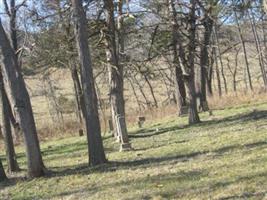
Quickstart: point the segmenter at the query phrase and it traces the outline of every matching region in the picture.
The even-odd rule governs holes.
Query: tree
[[[81,81],[82,85],[84,102],[86,111],[85,120],[86,130],[87,134],[89,157],[89,164],[93,166],[105,163],[107,162],[104,151],[103,142],[102,143],[100,124],[98,113],[97,97],[96,94],[93,73],[91,57],[88,42],[87,24],[86,15],[82,5],[82,0],[71,0],[74,14],[75,31],[75,35],[77,44],[78,53],[80,61]]]
[[[106,56],[108,65],[109,73],[109,85],[111,108],[113,123],[115,125],[115,129],[119,138],[121,142],[121,150],[129,150],[131,147],[129,141],[126,122],[125,117],[125,105],[123,92],[124,88],[123,80],[124,82],[123,71],[123,66],[119,60],[120,56],[117,50],[116,37],[116,27],[114,17],[114,5],[113,0],[104,0],[104,9],[106,20],[105,40],[106,42]],[[123,26],[123,22],[121,17],[119,20],[120,39],[119,37],[120,43],[120,50],[124,51],[124,41],[122,37],[123,31],[122,33]],[[120,10],[123,8],[121,6]],[[119,2],[122,4],[122,1]]]
[[[183,74],[180,61],[179,60],[179,56],[177,46],[178,48],[178,39],[180,38],[177,38],[178,34],[177,33],[179,27],[177,19],[177,13],[175,7],[174,0],[168,0],[168,6],[171,20],[172,28],[172,35],[173,55],[173,62],[175,66],[175,76],[176,96],[178,108],[178,113],[179,115],[183,114],[182,111],[184,109],[181,109],[187,105],[186,100],[186,93],[185,86],[183,78]]]
[[[182,19],[185,21],[185,27],[176,27],[180,29],[177,31],[178,37],[179,60],[182,67],[185,86],[186,87],[189,107],[188,109],[189,113],[189,124],[193,124],[201,122],[200,121],[197,109],[196,95],[195,82],[195,68],[196,46],[196,11],[197,1],[195,0],[190,0],[189,6],[187,5],[190,8],[186,14],[185,12],[186,17]],[[185,28],[186,33],[181,33],[181,29]],[[184,38],[183,34],[187,34]]]
[[[9,115],[10,117],[9,105],[7,104],[9,104],[6,93],[4,87],[3,78],[1,72],[0,73],[0,93],[2,113],[2,131],[4,138],[5,147],[6,151],[6,158],[9,172],[15,172],[20,170],[16,159],[16,155],[13,140],[11,126],[10,120]]]
[[[4,78],[4,86],[7,93],[8,98],[14,110],[13,111],[18,120],[22,130],[26,147],[26,151],[28,170],[28,177],[39,177],[45,175],[45,168],[42,159],[38,138],[32,108],[30,99],[21,71],[15,52],[10,43],[0,20],[0,54],[1,58],[0,61],[2,74]]]

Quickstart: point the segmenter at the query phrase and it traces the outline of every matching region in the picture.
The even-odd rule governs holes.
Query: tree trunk
[[[10,44],[7,36],[0,21],[0,53],[1,57],[2,73],[4,78],[4,82],[5,90],[11,103],[14,108],[15,115],[18,120],[24,135],[24,139],[26,146],[26,151],[28,170],[28,177],[36,177],[43,176],[45,168],[42,159],[36,128],[31,105],[30,98],[23,78],[20,69],[15,53]]]
[[[8,107],[8,100],[4,89],[3,80],[1,73],[0,74],[0,90],[2,113],[2,132],[4,137],[4,141],[6,150],[6,157],[8,169],[9,172],[16,172],[20,170],[16,159],[16,155],[13,140],[11,127],[10,120],[9,114],[10,115]]]
[[[245,41],[243,37],[243,36],[240,25],[238,19],[236,11],[234,9],[235,20],[238,28],[239,38],[240,36],[240,41],[242,45],[245,61],[246,67],[246,72],[248,76],[249,86],[251,91],[253,91],[253,87],[252,83],[250,70],[249,65],[247,53]]]
[[[185,83],[188,93],[187,92],[189,104],[189,123],[190,125],[193,124],[199,123],[200,121],[197,109],[196,95],[195,88],[195,83],[191,80],[194,79],[192,74],[191,76],[185,78]]]
[[[106,48],[106,54],[109,72],[110,97],[112,115],[113,123],[115,126],[115,131],[116,131],[121,143],[121,150],[129,150],[131,147],[129,141],[125,117],[125,106],[123,90],[124,90],[123,79],[123,67],[119,61],[119,56],[117,51],[116,38],[116,32],[114,16],[114,7],[113,0],[104,0],[104,7],[106,19],[106,23],[107,29],[105,30]],[[122,43],[119,49],[122,50]],[[119,38],[120,41],[123,38]]]
[[[12,46],[15,52],[18,50],[17,33],[16,20],[17,10],[15,2],[15,0],[10,0],[10,12],[9,23],[10,31],[10,35]]]
[[[74,85],[77,104],[79,113],[80,122],[82,125],[81,113],[84,119],[86,115],[86,111],[84,99],[82,89],[78,72],[77,68],[75,64],[74,63],[71,67],[71,73]]]
[[[84,100],[86,111],[85,120],[87,136],[89,156],[89,164],[93,166],[100,164],[106,163],[107,162],[104,151],[103,144],[101,136],[101,131],[98,110],[97,100],[94,82],[92,64],[90,51],[88,41],[87,24],[86,15],[82,5],[82,0],[71,0],[74,12],[75,32],[76,39],[77,43],[77,47],[80,60],[81,74],[81,78]]]
[[[146,83],[148,84],[150,92],[152,96],[154,103],[155,108],[158,108],[158,103],[156,98],[155,95],[151,82],[149,80],[147,75],[145,74],[143,75]]]
[[[172,29],[173,55],[173,62],[175,66],[175,83],[176,95],[178,110],[178,115],[182,115],[183,107],[187,105],[186,100],[186,93],[185,86],[183,78],[183,74],[180,63],[179,58],[177,46],[178,44],[177,32],[179,27],[178,24],[177,19],[177,15],[174,2],[173,0],[168,0],[169,7],[168,5],[171,21],[172,25]]]
[[[204,37],[201,49],[200,58],[201,77],[201,88],[200,105],[203,111],[205,111],[209,110],[207,99],[206,90],[207,80],[208,75],[207,70],[209,67],[209,55],[208,51],[211,39],[212,32],[213,26],[213,19],[212,19],[206,14],[205,13],[204,30]]]
[[[251,12],[247,11],[253,34],[256,46],[257,51],[259,58],[259,63],[262,75],[264,86],[266,90],[267,88],[267,79],[265,67],[264,60],[262,52],[261,43],[260,45],[260,40],[255,23],[255,18],[253,12]]]
[[[210,50],[211,52],[209,58],[209,64],[210,62],[209,67],[207,73],[207,87],[206,85],[207,89],[208,95],[211,96],[213,95],[212,84],[212,80],[214,73],[213,75],[214,63],[215,59],[214,54],[215,48],[211,47]],[[212,41],[213,43],[213,40]]]
[[[195,64],[195,55],[196,45],[195,41],[196,37],[196,18],[195,14],[196,10],[196,0],[190,0],[191,4],[190,8],[188,24],[189,28],[189,38],[188,51],[188,55],[186,60],[188,61],[187,66],[189,74],[185,77],[185,84],[187,89],[189,102],[189,124],[195,124],[200,122],[200,119],[198,114],[196,101],[195,80],[194,72]]]
[[[213,54],[215,61],[215,70],[217,81],[218,92],[220,97],[222,96],[221,82],[220,73],[218,59],[218,52],[216,47],[214,47],[214,52],[213,50],[214,56]],[[216,43],[215,34],[214,32],[213,34],[213,39],[214,43]]]
[[[221,73],[223,80],[225,92],[227,95],[228,91],[228,90],[226,78],[224,72],[224,66],[222,61],[222,57],[220,45],[218,35],[217,26],[214,27],[214,32],[215,40],[217,48],[218,56],[220,62],[221,68]]]
[[[7,177],[3,167],[1,159],[0,160],[0,182],[2,182],[8,179],[7,178]]]

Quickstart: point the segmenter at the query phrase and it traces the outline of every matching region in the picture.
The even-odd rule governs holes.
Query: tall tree
[[[189,8],[187,14],[186,12],[187,17],[184,19],[185,23],[186,37],[184,37],[180,32],[179,35],[179,58],[181,61],[181,63],[183,71],[184,80],[187,92],[187,95],[189,103],[189,124],[193,124],[201,122],[200,121],[200,120],[197,109],[196,95],[195,80],[195,68],[196,46],[196,9],[197,1],[195,0],[190,0],[188,7]],[[182,28],[184,27],[179,27]]]
[[[116,37],[116,26],[114,16],[114,4],[113,0],[104,0],[104,9],[106,20],[105,41],[106,39],[106,54],[109,72],[109,87],[110,94],[111,108],[113,123],[115,125],[115,129],[119,138],[121,142],[121,150],[129,150],[131,147],[129,140],[127,131],[127,127],[125,117],[125,104],[123,91],[124,89],[123,65],[119,61],[120,56],[117,50]],[[124,40],[122,35],[123,33],[123,22],[121,17],[119,20],[120,39],[119,40],[120,44],[118,48],[124,52]],[[122,1],[119,1],[120,5],[122,6]],[[121,12],[122,7],[121,6],[120,11]]]
[[[7,93],[8,98],[14,110],[15,115],[17,118],[22,130],[26,147],[26,151],[28,170],[28,177],[39,177],[45,174],[45,168],[42,159],[34,118],[30,99],[21,71],[15,52],[10,43],[0,20],[0,63],[2,67],[1,69],[3,77],[5,90]]]
[[[11,126],[9,115],[9,104],[6,93],[4,87],[3,78],[1,72],[0,73],[0,93],[2,113],[2,131],[4,138],[5,147],[6,151],[6,158],[9,172],[15,172],[20,170],[17,162],[16,157],[14,145],[13,140]]]
[[[107,162],[105,155],[101,134],[100,122],[99,120],[97,99],[93,74],[92,64],[90,51],[88,42],[87,21],[85,12],[82,5],[83,1],[81,0],[71,0],[74,14],[75,34],[80,62],[81,80],[82,85],[84,102],[86,111],[85,118],[85,122],[87,135],[89,156],[89,164],[93,166],[105,163]]]
[[[168,7],[170,15],[172,28],[172,35],[173,55],[173,62],[175,66],[175,83],[176,95],[178,110],[178,114],[181,115],[183,110],[182,108],[186,106],[187,105],[186,100],[186,93],[185,86],[183,78],[183,74],[181,66],[179,59],[179,53],[177,48],[178,46],[178,39],[182,39],[177,37],[179,36],[178,35],[177,32],[179,27],[177,19],[177,12],[176,12],[174,0],[168,0]]]
[[[248,77],[250,91],[251,89],[253,92],[253,87],[251,75],[249,63],[248,58],[246,43],[244,39],[244,35],[243,35],[242,31],[238,17],[237,12],[237,10],[234,6],[234,15],[238,30],[240,41],[242,45],[244,55],[246,71],[247,74],[245,76],[247,75]]]
[[[204,28],[203,33],[203,39],[201,45],[200,59],[201,77],[201,88],[200,86],[201,92],[200,101],[200,105],[203,111],[207,111],[209,109],[207,99],[207,93],[206,89],[208,84],[208,70],[210,67],[209,56],[209,52],[211,41],[212,32],[214,24],[214,17],[215,19],[214,13],[214,9],[215,9],[218,2],[219,1],[215,0],[213,1],[205,1],[205,4],[201,6],[203,14],[203,18],[202,23]]]

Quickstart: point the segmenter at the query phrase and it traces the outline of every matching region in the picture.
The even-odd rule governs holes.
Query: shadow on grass
[[[52,168],[52,170],[56,170],[46,177],[63,176],[75,174],[88,174],[94,172],[100,172],[114,171],[125,168],[133,168],[137,167],[139,168],[146,167],[149,165],[158,165],[167,162],[185,162],[191,159],[195,159],[199,156],[205,155],[209,153],[212,153],[216,155],[220,155],[233,150],[243,148],[252,148],[260,146],[267,145],[267,141],[260,141],[254,143],[243,145],[231,145],[222,147],[212,151],[206,150],[201,151],[191,152],[187,154],[181,154],[173,156],[168,156],[153,158],[147,158],[129,161],[120,161],[116,162],[112,161],[107,164],[97,167],[90,167],[86,164],[80,165],[76,165],[69,168],[61,168],[63,167],[56,168]],[[217,120],[205,121],[199,124],[192,126],[195,127],[200,127],[209,126],[215,124],[226,123],[235,123],[253,121],[267,118],[267,110],[259,111],[255,110],[255,111],[243,114],[240,114],[232,116]],[[81,150],[87,149],[86,141],[83,141],[70,144],[62,145],[55,147],[48,148],[43,150],[43,155],[67,155],[74,152]],[[143,129],[136,132],[130,135],[131,138],[144,138],[162,134],[167,133],[171,131],[182,130],[186,130],[189,126],[180,127],[177,125],[168,127],[162,128],[158,131],[153,131],[156,129]],[[18,157],[24,156],[24,154],[19,154]],[[16,182],[16,180],[10,182]],[[112,151],[113,149],[109,150]]]
[[[201,170],[193,170],[189,171],[183,171],[176,173],[169,173],[160,175],[154,175],[146,174],[146,176],[132,180],[128,180],[128,179],[123,180],[115,181],[111,183],[106,183],[104,182],[99,186],[96,185],[82,188],[83,189],[78,189],[53,195],[52,198],[62,198],[65,196],[71,195],[79,193],[79,197],[82,198],[81,194],[85,195],[89,195],[91,196],[102,191],[110,189],[114,190],[116,188],[120,188],[122,187],[127,188],[131,188],[128,190],[141,190],[145,187],[153,188],[157,188],[162,187],[162,182],[165,186],[165,183],[176,182],[189,182],[194,180],[201,179],[200,178],[208,175],[208,172],[204,170],[200,171]],[[143,198],[135,197],[135,199],[145,199]]]
[[[232,125],[232,123],[245,123],[250,121],[254,121],[263,119],[267,119],[267,110],[253,110],[255,111],[235,115],[228,117],[227,117],[220,119],[216,119],[207,121],[203,121],[200,123],[194,125],[188,126],[190,125],[185,125],[181,126],[177,125],[166,127],[167,128],[160,127],[157,131],[156,128],[152,129],[141,129],[129,135],[130,138],[145,138],[159,135],[164,134],[168,132],[179,131],[177,130],[182,130],[186,131],[186,129],[189,129],[193,127],[205,127],[213,125],[225,124],[225,126],[230,125]]]
[[[159,196],[168,199],[175,199],[187,197],[189,193],[193,194],[204,193],[212,193],[231,185],[237,184],[243,181],[257,180],[261,177],[266,177],[267,173],[256,173],[250,176],[241,175],[235,179],[230,181],[210,181],[204,182],[202,181],[198,182],[199,180],[203,180],[207,179],[209,175],[209,171],[204,169],[202,170],[196,170],[182,171],[174,173],[169,173],[157,175],[150,175],[148,172],[141,177],[133,179],[117,180],[111,183],[104,182],[99,185],[88,185],[85,187],[64,192],[60,192],[48,197],[51,198],[63,198],[69,195],[77,195],[81,198],[89,195],[92,196],[97,193],[100,193],[107,190],[106,195],[108,192],[108,190],[116,191],[116,189],[120,191],[123,190],[124,192],[135,191],[139,191],[138,193],[134,192],[135,196],[130,197],[126,199],[152,199]],[[217,198],[221,200],[236,199],[244,199],[254,197],[264,197],[266,191],[262,192],[246,193],[234,196],[230,196]],[[149,188],[149,192],[145,192],[143,188]],[[159,188],[163,188],[160,191]]]
[[[182,154],[171,156],[157,157],[140,159],[128,161],[110,161],[106,164],[94,167],[91,167],[86,164],[74,165],[67,168],[65,167],[56,167],[52,168],[53,172],[46,177],[56,177],[72,175],[76,174],[80,174],[87,175],[91,173],[98,173],[113,172],[118,170],[129,169],[137,169],[145,168],[153,166],[158,166],[166,164],[174,164],[180,162],[187,162],[192,159],[196,159],[200,156],[207,156],[208,154],[212,156],[219,156],[225,153],[233,151],[239,149],[244,149],[242,148],[250,149],[263,146],[267,146],[267,141],[258,141],[260,142],[251,143],[243,145],[234,145],[224,146],[220,148],[216,149],[212,151],[207,150],[201,151],[191,152],[187,154]]]

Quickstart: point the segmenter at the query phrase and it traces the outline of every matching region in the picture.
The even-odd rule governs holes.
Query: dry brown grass
[[[261,88],[255,88],[253,92],[239,91],[235,93],[236,92],[231,92],[220,97],[217,94],[212,97],[209,97],[208,99],[209,105],[211,109],[222,109],[240,105],[244,104],[248,104],[258,102],[266,102],[267,100],[267,93]]]
[[[255,89],[254,92],[244,92],[232,93],[225,94],[221,97],[216,95],[213,97],[209,97],[208,101],[211,110],[217,110],[234,107],[258,103],[267,102],[267,93],[260,89]],[[52,137],[62,137],[78,135],[78,131],[81,127],[76,118],[71,118],[64,121],[64,125],[54,123],[50,124],[44,123],[38,130],[41,140],[47,140]],[[141,116],[146,117],[146,123],[150,123],[156,121],[166,118],[176,116],[177,114],[177,109],[176,105],[170,105],[162,107],[155,109],[144,110],[141,112],[128,112],[126,118],[128,127],[137,127],[138,117]],[[107,119],[108,120],[109,118],[107,113],[105,117],[101,116],[101,125],[103,133],[104,134],[109,131]],[[106,121],[103,120],[106,119]]]

